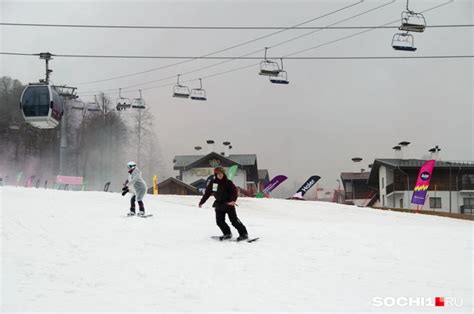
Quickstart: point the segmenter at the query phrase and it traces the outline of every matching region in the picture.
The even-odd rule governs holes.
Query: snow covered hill
[[[219,242],[209,239],[213,235],[219,235],[210,199],[202,209],[197,207],[199,197],[165,196],[146,196],[145,201],[147,212],[155,215],[150,218],[124,217],[129,207],[129,198],[115,193],[93,192],[74,192],[7,187],[1,187],[0,195],[2,247],[1,292],[0,312],[29,311],[113,311],[338,311],[471,312],[473,289],[473,222],[439,217],[382,211],[328,203],[267,199],[239,198],[238,216],[248,228],[250,237],[259,236],[260,240],[254,243]],[[456,304],[436,307],[429,302],[437,297],[455,298]],[[415,303],[407,306],[413,299],[426,301],[425,306]]]

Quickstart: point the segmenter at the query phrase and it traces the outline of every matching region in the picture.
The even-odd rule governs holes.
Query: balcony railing
[[[459,186],[459,190],[474,190],[474,183],[461,183]]]
[[[473,215],[474,213],[474,205],[462,205],[461,204],[460,209],[461,214],[466,214]]]
[[[395,191],[405,191],[406,189],[406,185],[401,184],[397,183],[393,183],[386,186],[386,194],[389,194]]]
[[[345,195],[345,199],[365,199],[363,200],[367,199],[372,196],[373,192],[369,191],[367,192],[353,192],[355,193],[350,192],[346,192]]]

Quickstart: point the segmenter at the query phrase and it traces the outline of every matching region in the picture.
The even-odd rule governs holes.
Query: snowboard
[[[224,241],[235,242],[244,242],[251,243],[256,241],[259,240],[259,237],[254,238],[250,238],[246,240],[240,241],[235,240],[237,239],[225,239],[221,240],[220,237],[221,236],[211,236],[211,238],[217,241],[226,242]]]
[[[147,214],[142,216],[140,215],[132,215],[128,216],[130,215],[123,216],[121,216],[125,218],[132,217],[147,218],[151,217],[154,215],[152,214]]]

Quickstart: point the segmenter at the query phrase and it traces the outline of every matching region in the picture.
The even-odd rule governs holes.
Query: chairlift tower
[[[119,96],[117,99],[116,107],[117,111],[124,111],[130,108],[138,110],[138,137],[137,160],[137,164],[140,165],[141,147],[141,111],[147,107],[143,98],[142,97],[142,92],[143,91],[139,90],[139,94],[140,94],[139,98],[134,98],[131,102],[129,98],[122,97],[121,93],[121,89],[119,89]]]

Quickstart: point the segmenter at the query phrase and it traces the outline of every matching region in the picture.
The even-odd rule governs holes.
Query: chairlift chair
[[[127,109],[131,107],[131,102],[129,98],[122,97],[121,94],[121,87],[119,90],[119,96],[116,100],[116,110],[118,111],[122,111]]]
[[[277,77],[273,76],[270,76],[269,78],[271,83],[278,84],[289,84],[289,82],[287,78],[287,72],[285,71],[280,71],[280,72]]]
[[[173,97],[182,98],[189,98],[190,94],[189,88],[187,86],[181,85],[180,86],[179,80],[180,74],[178,74],[177,83],[173,88]]]
[[[195,88],[191,90],[190,97],[193,100],[207,101],[206,92],[203,88],[202,90],[202,80],[200,77],[200,88]]]
[[[283,71],[283,62],[281,58],[281,69],[277,76],[269,76],[269,79],[271,83],[278,84],[289,84],[287,73],[284,69]]]
[[[132,102],[132,103],[131,107],[137,109],[144,109],[146,108],[144,99],[140,98],[134,98]]]
[[[277,62],[272,61],[267,59],[266,56],[267,51],[268,47],[265,47],[265,51],[264,60],[260,62],[260,70],[259,75],[268,76],[278,76],[281,70]]]
[[[398,29],[404,31],[418,32],[422,32],[424,31],[426,26],[426,22],[425,18],[422,13],[417,13],[409,9],[409,0],[407,0],[406,5],[406,11],[401,12],[401,25]]]
[[[396,33],[392,38],[392,47],[394,50],[403,51],[408,51],[413,52],[417,50],[417,49],[414,45],[414,39],[413,35],[412,35],[407,32],[408,33]]]
[[[404,11],[401,15],[401,25],[398,29],[403,31],[420,32],[424,32],[424,31],[426,27],[426,21],[424,16],[420,13],[416,13],[412,11]]]

